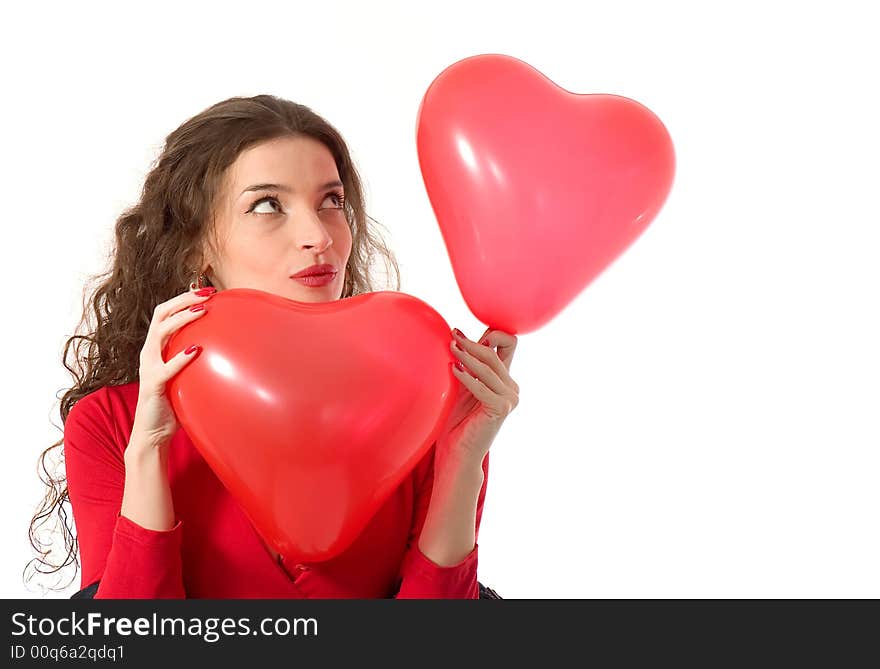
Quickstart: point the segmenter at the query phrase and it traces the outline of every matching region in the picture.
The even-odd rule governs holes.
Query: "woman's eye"
[[[344,196],[338,193],[329,193],[325,198],[324,202],[326,202],[329,198],[334,204],[332,208],[342,208],[344,203]]]
[[[256,211],[257,207],[269,203],[277,205],[279,204],[277,199],[273,197],[265,197],[256,201],[250,209],[249,212],[254,212],[259,214],[266,213],[277,213],[274,211]]]

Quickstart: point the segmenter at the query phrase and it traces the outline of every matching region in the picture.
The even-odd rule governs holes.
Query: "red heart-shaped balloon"
[[[449,327],[438,313],[419,299],[399,292],[381,291],[329,302],[305,303],[257,290],[240,288],[220,291],[206,303],[207,312],[173,334],[162,353],[165,361],[193,342],[204,349],[168,383],[168,395],[179,422],[216,475],[237,500],[265,541],[286,557],[302,563],[331,559],[350,545],[377,510],[432,445],[451,410],[457,381],[450,370]]]
[[[563,89],[528,64],[506,55],[490,54],[466,58],[445,69],[429,86],[418,109],[416,142],[421,172],[461,293],[473,315],[492,328],[512,333],[525,333],[541,327],[565,307],[642,233],[659,211],[671,188],[675,162],[672,143],[666,128],[650,110],[629,98],[605,94],[576,94]]]

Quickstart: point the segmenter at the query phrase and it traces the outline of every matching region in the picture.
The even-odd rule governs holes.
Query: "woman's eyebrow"
[[[280,184],[262,183],[264,184],[256,184],[248,187],[243,190],[239,197],[248,192],[264,190],[277,190],[285,192],[293,192],[293,189],[286,185]],[[319,191],[344,185],[340,180],[333,180],[318,186],[317,190]]]

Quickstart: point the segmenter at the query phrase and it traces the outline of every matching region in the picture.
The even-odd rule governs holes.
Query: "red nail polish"
[[[464,367],[462,363],[460,361],[456,361],[456,366],[460,371],[464,371]]]
[[[187,355],[188,355],[200,349],[201,347],[197,345],[191,345],[183,352]]]
[[[205,305],[203,304],[196,304],[188,309],[192,312],[197,312],[205,309]]]
[[[213,287],[206,287],[195,291],[194,294],[198,296],[206,296],[214,294],[217,290]]]

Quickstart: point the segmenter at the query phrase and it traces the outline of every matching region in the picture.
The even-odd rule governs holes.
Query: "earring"
[[[203,279],[207,282],[207,278],[196,269],[194,272],[196,276],[195,281],[190,283],[190,290],[197,290],[203,288]]]

